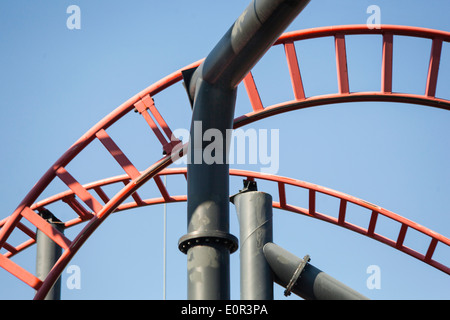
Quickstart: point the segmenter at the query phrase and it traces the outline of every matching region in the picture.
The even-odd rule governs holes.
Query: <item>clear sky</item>
[[[1,220],[11,214],[26,194],[51,165],[88,129],[127,99],[166,75],[206,56],[248,4],[248,0],[143,1],[113,1],[61,0],[57,1],[3,0],[0,4],[0,128]],[[287,113],[252,124],[250,128],[280,130],[279,175],[306,181],[350,194],[395,212],[449,237],[450,219],[449,205],[450,183],[450,115],[448,111],[421,106],[389,103],[351,103],[313,108]],[[448,275],[388,246],[341,228],[288,212],[274,211],[274,241],[300,257],[310,254],[312,264],[372,299],[450,299],[450,279]],[[91,237],[69,264],[81,269],[81,289],[69,289],[65,283],[69,275],[65,270],[62,276],[62,299],[163,299],[163,206],[153,206],[112,215]],[[448,16],[450,4],[447,0],[420,1],[416,0],[313,0],[286,31],[333,25],[364,24],[370,16],[366,8],[376,4],[380,9],[382,24],[408,25],[450,31]],[[337,92],[333,39],[325,38],[296,44],[307,97]],[[399,37],[394,39],[394,91],[423,94],[430,52],[430,40]],[[347,39],[350,91],[378,91],[380,86],[381,36],[354,36]],[[167,299],[186,299],[186,258],[177,248],[178,239],[186,233],[186,204],[167,205]],[[134,113],[108,132],[141,171],[160,157],[161,146],[147,130],[145,122]],[[282,46],[270,50],[253,71],[265,106],[293,99]],[[68,168],[80,182],[85,183],[123,173],[110,157],[99,157],[106,154],[99,144],[82,153]],[[154,101],[172,128],[190,128],[190,108],[184,89],[181,84]],[[32,299],[34,291],[0,268],[0,299]],[[444,42],[437,92],[438,97],[450,99],[450,45]],[[239,299],[239,252],[232,255],[231,298]],[[35,246],[13,258],[31,272],[35,267]],[[381,273],[381,287],[373,290],[367,287],[367,267],[377,265]],[[80,7],[81,29],[71,29],[67,27],[69,5]],[[236,116],[251,111],[243,87],[239,90]],[[426,248],[428,242],[412,232],[411,240],[405,243],[418,250]],[[450,249],[439,247],[436,252],[444,264],[450,265]],[[236,214],[231,206],[231,233],[239,235]],[[50,196],[67,188],[57,183],[41,197]],[[230,195],[242,188],[242,179],[232,179]],[[297,299],[296,295],[284,298],[282,288],[275,285],[276,299]],[[233,167],[259,171],[260,165],[234,165]],[[287,191],[294,203],[303,204],[293,189]],[[81,228],[66,230],[67,237],[73,238]],[[168,177],[168,188],[179,187],[178,182]],[[56,216],[69,214],[68,208],[62,206]],[[271,192],[273,186],[259,185],[261,191]],[[395,239],[396,232],[388,225],[387,229]],[[331,210],[326,203],[317,210]]]

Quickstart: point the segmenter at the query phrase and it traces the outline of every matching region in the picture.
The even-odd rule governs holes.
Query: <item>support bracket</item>
[[[228,233],[216,230],[214,231],[197,231],[187,234],[180,238],[178,245],[180,251],[186,254],[189,249],[197,245],[203,245],[205,244],[210,245],[215,243],[227,247],[231,254],[238,250],[238,239],[234,236]]]
[[[292,277],[289,282],[284,293],[285,296],[289,296],[291,293],[292,288],[293,286],[297,281],[308,262],[311,260],[309,255],[305,255],[303,259],[293,274]]]

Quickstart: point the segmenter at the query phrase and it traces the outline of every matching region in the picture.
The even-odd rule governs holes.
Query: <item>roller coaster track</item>
[[[160,92],[183,80],[181,71],[199,66],[200,60],[175,72],[155,83],[128,100],[96,124],[68,149],[48,170],[34,186],[12,214],[0,221],[0,247],[7,252],[0,254],[0,266],[36,290],[35,299],[43,299],[68,263],[90,236],[111,213],[146,205],[169,202],[186,201],[186,196],[170,195],[161,180],[161,174],[186,174],[185,169],[166,169],[177,158],[183,155],[184,146],[177,140],[171,140],[172,131],[155,105],[153,98]],[[450,33],[422,28],[384,25],[379,29],[368,29],[366,25],[317,28],[286,33],[274,44],[284,46],[294,99],[269,106],[264,106],[251,71],[243,81],[253,110],[235,118],[234,129],[282,113],[304,108],[345,102],[374,101],[409,103],[450,110],[450,101],[436,96],[436,92],[443,42],[450,42]],[[287,178],[236,170],[231,170],[230,174],[255,179],[269,180],[278,185],[279,201],[272,204],[276,208],[291,211],[332,223],[367,236],[412,256],[450,275],[450,268],[432,259],[437,245],[450,245],[450,239],[385,209],[348,195],[309,183]],[[294,42],[321,37],[334,37],[338,89],[338,93],[308,97],[304,89],[299,61]],[[395,36],[426,38],[432,42],[427,76],[423,93],[416,94],[393,92],[393,45]],[[351,92],[347,67],[346,37],[359,34],[376,34],[382,37],[381,90],[374,92]],[[108,133],[108,129],[134,109],[142,116],[165,151],[165,155],[142,171],[138,170]],[[123,169],[126,175],[107,179],[83,185],[67,170],[68,164],[95,140],[99,141]],[[10,259],[36,242],[36,233],[20,221],[24,218],[63,248],[63,253],[47,277],[43,281]],[[69,239],[41,217],[38,212],[48,205],[61,200],[68,205],[74,214],[74,218],[63,222],[67,228],[85,221],[85,226],[73,240]],[[340,205],[337,218],[316,212],[316,196],[319,192],[339,199]],[[346,221],[346,207],[349,202],[371,211],[369,226],[359,226]],[[403,245],[409,228],[415,229],[431,239],[427,250],[420,253]],[[391,239],[376,232],[377,219],[381,215],[400,223],[401,227],[397,239]],[[303,208],[288,204],[285,189],[286,185],[307,189],[309,194],[308,206]],[[151,199],[142,199],[137,191],[142,185],[151,180],[155,182],[162,196]],[[55,178],[61,180],[70,190],[44,199],[39,198]],[[18,245],[9,244],[8,239],[14,231],[23,232],[30,239]],[[101,187],[116,183],[124,185],[120,191],[110,197]],[[135,200],[130,203],[123,203],[130,196]]]

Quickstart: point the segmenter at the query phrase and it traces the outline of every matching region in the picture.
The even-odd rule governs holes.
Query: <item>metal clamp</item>
[[[238,195],[246,192],[253,191],[258,191],[256,181],[249,180],[245,180],[244,178],[243,182],[244,188],[241,190],[238,191],[240,192],[234,195],[230,196],[230,202],[234,204],[234,198]]]
[[[223,232],[215,230],[215,231],[209,230],[211,231],[198,231],[192,232],[180,238],[178,245],[180,251],[186,254],[189,249],[194,246],[199,245],[204,245],[217,244],[225,246],[231,253],[235,252],[238,248],[238,239],[234,236],[228,233]]]
[[[288,297],[291,293],[292,288],[297,281],[300,275],[309,261],[311,260],[309,255],[305,255],[303,259],[295,271],[287,286],[286,285],[286,290],[284,291],[284,295]]]

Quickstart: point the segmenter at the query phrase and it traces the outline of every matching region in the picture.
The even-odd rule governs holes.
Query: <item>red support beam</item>
[[[90,209],[97,213],[102,209],[102,206],[87,190],[67,172],[65,168],[61,167],[56,171],[57,176],[81,199]]]
[[[427,80],[426,90],[425,95],[431,97],[435,97],[436,93],[438,74],[440,62],[442,47],[442,43],[443,43],[442,39],[436,38],[432,41],[429,66]]]
[[[278,189],[279,195],[280,207],[283,208],[286,206],[286,199],[285,184],[281,182],[278,182]]]
[[[155,106],[153,99],[147,94],[134,104],[135,108],[144,118],[151,128],[163,147],[163,149],[168,155],[176,145],[181,142],[179,140],[171,141],[172,137],[172,132],[163,118]],[[168,139],[165,138],[160,128],[161,128],[166,135]],[[153,119],[151,115],[155,118],[156,122]],[[159,129],[158,124],[160,127]]]
[[[392,93],[393,65],[393,33],[384,33],[383,36],[382,66],[381,87],[381,91],[384,93]]]
[[[305,94],[299,66],[298,60],[294,43],[292,42],[286,42],[284,45],[289,71],[291,79],[292,86],[294,91],[294,95],[296,100],[301,100],[305,99]]]
[[[71,207],[71,209],[75,211],[76,214],[80,217],[81,221],[85,221],[91,219],[93,216],[93,214],[84,208],[82,204],[75,199],[75,195],[73,194],[71,195],[63,198],[62,201]]]
[[[3,248],[7,250],[8,251],[10,252],[8,253],[7,254],[11,256],[17,254],[19,251],[13,246],[6,242],[3,244]]]
[[[16,254],[24,250],[34,244],[35,244],[36,240],[34,239],[27,239],[29,240],[25,241],[21,244],[15,247],[15,251],[18,251],[14,254],[13,254],[10,252],[5,253],[4,255],[6,258],[10,258]]]
[[[316,211],[316,192],[314,190],[310,189],[309,192],[309,214],[313,216],[315,215]]]
[[[251,105],[254,112],[255,111],[256,112],[264,109],[261,99],[254,80],[253,76],[251,72],[249,72],[245,77],[243,81],[248,95],[250,100]]]
[[[97,194],[102,200],[105,204],[109,202],[110,200],[110,199],[106,194],[103,189],[99,186],[93,188],[94,190]]]
[[[435,250],[438,243],[438,240],[436,238],[432,238],[432,239],[430,243],[429,247],[425,256],[425,261],[429,263],[433,255]]]
[[[22,217],[21,212],[24,208],[17,208],[13,213],[6,221],[5,223],[0,230],[0,248],[2,248],[8,238],[13,231],[14,229],[20,221]]]
[[[378,212],[377,212],[373,210],[372,213],[368,229],[367,233],[369,236],[373,236],[377,220],[378,216]]]
[[[149,109],[156,121],[162,129],[169,141],[172,137],[172,132],[171,130],[157,109],[152,98],[151,99],[150,95],[147,95],[142,98],[142,102],[143,100],[146,106],[147,105]]]
[[[157,174],[154,178],[154,180],[157,186],[161,193],[161,194],[165,200],[165,201],[169,201],[171,198],[167,190],[162,181],[161,177],[158,175]]]
[[[347,94],[350,92],[349,87],[348,71],[347,64],[346,46],[345,39],[345,34],[336,34],[335,37],[336,62],[338,81],[339,94]]]
[[[26,207],[22,212],[22,216],[34,225],[63,249],[66,250],[70,247],[71,241],[63,234],[55,228],[49,223],[30,208]]]
[[[136,202],[137,206],[142,206],[144,203],[142,199],[138,193],[137,192],[133,192],[131,195],[135,202]],[[124,179],[123,183],[126,187],[130,182],[130,180],[125,180]]]
[[[341,199],[340,204],[338,219],[338,224],[342,226],[343,225],[345,221],[345,217],[347,205],[347,201],[343,199]]]
[[[20,222],[17,225],[18,228],[23,232],[29,236],[30,238],[35,239],[36,239],[36,233]]]
[[[97,132],[96,136],[109,152],[124,170],[130,177],[132,179],[137,178],[140,174],[139,172],[117,145],[110,137],[106,132],[106,131],[102,129],[98,132]]]
[[[26,270],[9,259],[5,257],[2,255],[0,255],[0,266],[13,275],[34,289],[37,290],[40,288],[43,282],[38,278]]]
[[[396,248],[399,249],[403,247],[403,245],[406,234],[408,227],[408,225],[404,224],[403,223],[399,233],[396,244]]]

